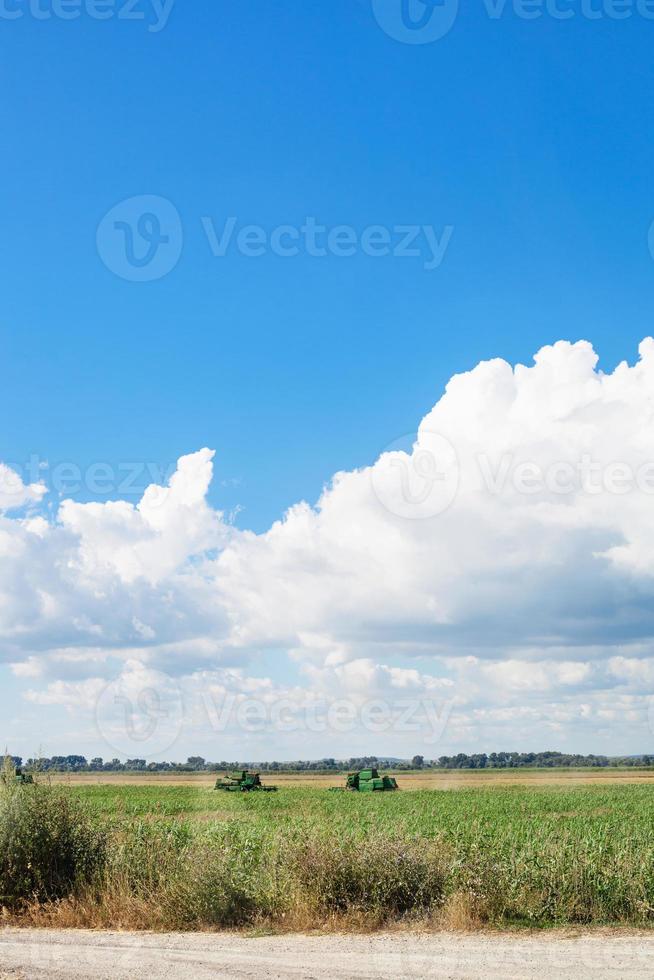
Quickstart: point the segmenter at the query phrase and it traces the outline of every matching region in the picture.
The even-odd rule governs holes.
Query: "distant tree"
[[[72,771],[78,771],[87,768],[88,764],[86,758],[80,755],[70,755],[66,757],[66,766]]]
[[[124,768],[122,764],[119,759],[115,758],[113,760],[105,762],[103,768],[104,771],[120,771]]]
[[[116,758],[105,762],[101,757],[92,758],[89,764],[80,754],[46,758],[29,758],[24,767],[30,772],[72,772],[89,771],[120,772],[131,770],[150,772],[227,771],[247,768],[265,771],[278,771],[331,772],[362,769],[379,766],[379,759],[373,756],[353,757],[347,760],[339,760],[329,757],[318,760],[273,761],[269,762],[233,761],[208,762],[202,757],[189,757],[185,763],[165,761],[152,762],[142,759],[133,759],[123,762]],[[526,767],[641,767],[654,765],[654,755],[641,755],[625,757],[567,754],[551,751],[537,753],[499,752],[467,754],[459,753],[454,756],[442,756],[429,763],[420,755],[396,764],[398,769],[422,769],[428,766],[446,769],[500,769]],[[22,758],[15,756],[11,758],[14,765],[22,764]]]

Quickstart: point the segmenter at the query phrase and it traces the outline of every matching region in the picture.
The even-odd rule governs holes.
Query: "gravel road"
[[[654,934],[468,934],[411,935],[407,933],[307,936],[301,935],[249,938],[228,934],[160,934],[0,929],[0,980],[164,980],[203,980],[209,978],[366,978],[370,980],[407,980],[413,978],[446,980],[540,980],[616,978],[652,978],[654,974]]]

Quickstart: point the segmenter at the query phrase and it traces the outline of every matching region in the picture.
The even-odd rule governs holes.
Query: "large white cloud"
[[[383,455],[374,467],[337,475],[314,509],[300,503],[265,535],[242,535],[218,560],[219,582],[242,636],[255,642],[288,641],[302,633],[329,634],[351,644],[370,643],[441,653],[456,651],[506,655],[508,648],[531,648],[530,660],[551,648],[564,657],[569,648],[593,643],[602,646],[651,637],[654,621],[650,607],[654,561],[652,513],[654,509],[654,342],[644,341],[637,366],[620,365],[609,377],[595,372],[596,357],[590,345],[560,343],[539,352],[533,368],[512,368],[502,360],[487,362],[449,382],[446,393],[420,425],[412,453]],[[447,469],[438,483],[439,450],[445,438],[458,458],[458,492],[447,508],[438,513],[440,486],[449,500]],[[420,482],[434,488],[432,503],[419,496]],[[407,500],[416,499],[417,520],[406,518]]]
[[[265,649],[289,660],[304,681],[289,686],[294,704],[320,696],[395,697],[399,689],[416,697],[448,697],[453,707],[447,745],[541,730],[570,738],[581,732],[604,734],[616,709],[635,732],[646,733],[648,689],[654,675],[654,340],[643,341],[638,362],[603,375],[591,344],[560,342],[539,351],[531,368],[493,359],[454,379],[405,447],[396,442],[372,466],[334,476],[315,506],[300,502],[264,534],[235,530],[205,501],[214,468],[209,449],[182,458],[168,487],[149,487],[137,508],[125,502],[82,504],[64,500],[52,524],[32,512],[0,517],[0,655],[21,677],[43,684],[28,695],[40,704],[87,702],[98,679],[137,661],[179,677],[191,692],[198,683],[224,689],[225,671],[236,670],[241,686],[256,684],[247,658]],[[23,488],[13,502],[34,509],[42,495],[41,488]],[[279,698],[285,685],[260,679]]]

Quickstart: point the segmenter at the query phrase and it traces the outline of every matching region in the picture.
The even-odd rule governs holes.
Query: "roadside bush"
[[[106,873],[107,914],[116,922],[134,927],[174,929],[234,927],[264,921],[301,927],[350,918],[372,925],[408,916],[421,917],[437,909],[443,901],[447,864],[441,842],[391,837],[382,832],[363,839],[357,833],[342,835],[325,834],[316,829],[309,835],[295,829],[263,831],[232,823],[189,834],[188,826],[151,827],[144,821],[111,848]]]
[[[15,785],[8,780],[0,783],[0,905],[14,911],[30,901],[45,902],[68,897],[80,886],[88,884],[105,862],[105,839],[103,834],[94,828],[82,804],[71,793],[46,785]]]
[[[142,822],[132,828],[124,838],[114,839],[109,849],[103,886],[107,913],[123,926],[159,929],[196,929],[244,925],[260,917],[267,909],[264,881],[258,872],[258,861],[239,834],[229,828],[218,828],[216,833],[191,833],[187,825],[181,824],[161,828]]]
[[[338,837],[318,837],[295,843],[288,856],[289,866],[294,883],[297,901],[320,916],[363,914],[367,917],[382,922],[404,916],[408,913],[421,916],[437,908],[443,899],[447,870],[443,847],[438,841],[404,839],[382,833],[362,839],[358,836]]]

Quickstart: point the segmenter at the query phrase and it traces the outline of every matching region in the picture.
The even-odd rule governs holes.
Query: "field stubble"
[[[400,781],[403,789],[451,789],[498,786],[569,786],[651,784],[654,788],[654,768],[585,768],[581,768],[459,770],[387,771]],[[52,782],[73,786],[111,785],[118,786],[185,786],[210,789],[215,785],[216,773],[202,772],[151,773],[147,772],[90,772],[92,773],[53,774],[50,778]],[[325,788],[343,784],[343,773],[282,772],[262,772],[262,780],[284,787]]]

